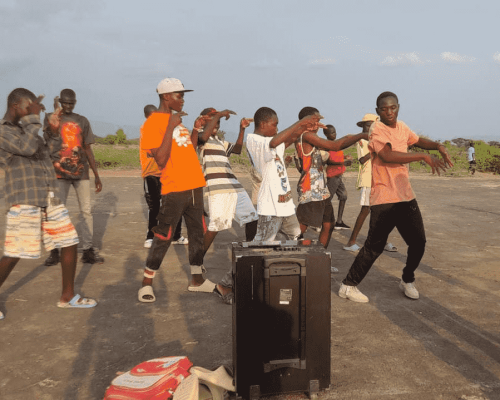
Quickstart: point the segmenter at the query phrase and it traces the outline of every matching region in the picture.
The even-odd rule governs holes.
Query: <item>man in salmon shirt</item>
[[[186,222],[189,242],[189,261],[191,268],[191,280],[188,290],[212,293],[215,287],[214,283],[204,278],[203,255],[203,241],[205,228],[203,216],[203,190],[205,179],[195,149],[197,142],[198,130],[193,129],[193,137],[182,123],[182,116],[188,115],[182,111],[184,104],[184,93],[192,90],[186,90],[180,80],[173,78],[167,78],[158,83],[157,90],[160,100],[158,111],[154,113],[146,120],[141,129],[141,149],[148,151],[154,158],[161,171],[161,206],[158,218],[158,225],[152,229],[154,233],[153,242],[148,255],[141,289],[137,295],[140,302],[155,302],[155,298],[152,286],[153,279],[163,260],[172,241],[174,230],[183,215]]]
[[[366,303],[370,300],[356,288],[382,252],[391,231],[396,227],[408,246],[407,260],[400,283],[400,288],[408,298],[419,299],[419,294],[414,284],[415,279],[414,274],[424,254],[426,240],[422,217],[409,180],[409,172],[406,164],[416,161],[425,161],[432,169],[432,173],[443,171],[453,165],[445,147],[441,144],[418,136],[403,122],[397,120],[400,106],[396,95],[390,91],[378,95],[376,111],[380,118],[371,125],[369,136],[369,147],[372,163],[372,182],[370,198],[371,214],[369,232],[364,246],[359,252],[339,290],[339,296],[353,301]],[[412,145],[428,150],[438,150],[442,156],[443,160],[426,153],[408,153],[407,148]]]

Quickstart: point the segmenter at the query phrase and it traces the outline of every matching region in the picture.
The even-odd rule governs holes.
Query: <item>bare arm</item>
[[[94,174],[95,180],[95,185],[96,189],[95,192],[97,193],[101,192],[102,188],[102,183],[99,176],[95,162],[95,160],[93,152],[91,146],[91,144],[84,144],[84,150],[86,154],[89,164],[89,165],[92,170]]]
[[[387,143],[382,150],[377,153],[381,160],[386,163],[407,164],[416,161],[423,161],[427,163],[431,168],[433,174],[437,172],[439,176],[442,169],[443,173],[448,166],[445,162],[445,160],[442,160],[429,154],[421,153],[409,153],[393,151],[391,146]],[[450,160],[450,165],[452,165]]]
[[[367,162],[371,159],[371,154],[369,153],[364,156],[358,159],[359,162],[364,165]]]
[[[237,154],[241,154],[242,148],[243,148],[243,144],[245,129],[253,122],[253,118],[243,118],[240,122],[240,129],[238,137],[236,142],[233,148],[231,153]]]
[[[160,169],[164,169],[170,157],[172,144],[172,138],[174,129],[182,122],[182,116],[188,115],[185,112],[179,112],[181,113],[171,114],[162,142],[159,147],[155,149],[151,149],[151,152],[156,162]]]
[[[289,147],[301,134],[308,130],[315,130],[319,127],[325,127],[318,121],[323,118],[322,116],[317,114],[305,117],[276,135],[273,138],[269,144],[270,148],[275,148],[281,144],[281,143],[285,143],[285,148]]]
[[[206,115],[209,119],[205,126],[204,130],[202,134],[200,134],[199,139],[205,144],[212,135],[217,124],[223,116],[227,119],[229,119],[230,115],[236,115],[236,113],[230,110],[225,110],[212,115]],[[241,153],[241,148],[240,151]]]

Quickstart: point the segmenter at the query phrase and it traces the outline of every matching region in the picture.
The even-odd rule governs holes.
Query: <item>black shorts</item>
[[[306,203],[298,205],[296,212],[297,218],[300,224],[313,227],[321,227],[323,223],[335,223],[334,212],[330,197],[322,201],[313,201]]]

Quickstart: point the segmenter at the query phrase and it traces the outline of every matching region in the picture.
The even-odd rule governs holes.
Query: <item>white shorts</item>
[[[250,222],[258,220],[258,216],[250,198],[246,191],[240,191],[236,193],[226,193],[210,195],[208,196],[209,220],[208,230],[212,232],[217,232],[231,228],[233,219],[242,226]]]
[[[6,235],[4,251],[4,256],[16,258],[33,259],[40,258],[41,252],[41,242],[43,241],[45,249],[49,251],[55,248],[62,248],[71,246],[79,243],[78,236],[76,231],[69,217],[68,211],[64,205],[48,206],[45,210],[39,207],[28,205],[16,205],[11,207],[7,214]]]
[[[360,205],[363,206],[370,206],[370,199],[371,187],[361,187],[361,192]]]

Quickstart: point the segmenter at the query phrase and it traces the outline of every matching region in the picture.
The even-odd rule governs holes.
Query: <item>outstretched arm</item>
[[[368,133],[362,133],[355,135],[348,135],[342,138],[332,141],[318,137],[317,135],[311,132],[306,132],[302,137],[303,142],[322,150],[335,151],[339,151],[351,146],[361,139],[368,140]],[[304,151],[308,152],[307,147]]]
[[[431,168],[433,174],[437,172],[439,176],[441,170],[444,172],[448,166],[452,166],[451,161],[447,162],[429,154],[421,153],[409,153],[393,151],[391,146],[388,142],[378,154],[382,161],[386,163],[392,163],[403,164],[410,163],[416,161],[423,161],[427,163]]]
[[[415,146],[427,150],[435,150],[439,151],[443,159],[446,166],[449,167],[453,166],[453,164],[447,151],[445,146],[443,144],[421,137],[419,137],[419,139]]]
[[[236,115],[236,113],[230,110],[223,110],[225,111],[218,112],[214,114],[208,114],[205,119],[206,123],[202,134],[199,135],[199,139],[202,143],[206,143],[212,134],[216,126],[220,119],[224,117],[229,120],[230,115]],[[206,116],[201,116],[204,117]]]
[[[281,143],[285,143],[285,148],[291,145],[300,135],[308,130],[316,130],[321,127],[326,127],[318,121],[323,118],[321,115],[315,114],[303,118],[284,130],[273,137],[269,144],[270,148],[275,148],[281,144]]]

